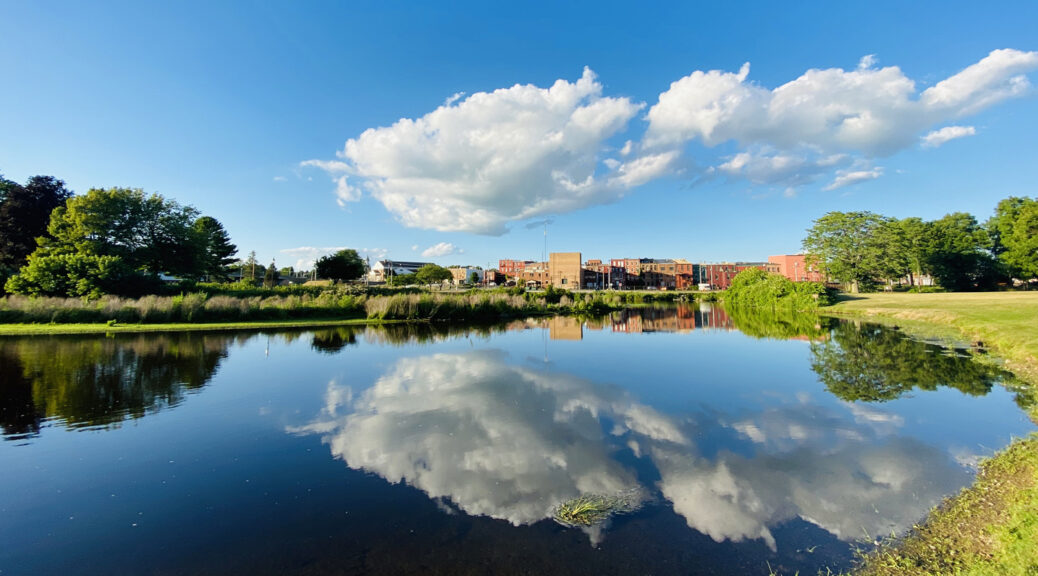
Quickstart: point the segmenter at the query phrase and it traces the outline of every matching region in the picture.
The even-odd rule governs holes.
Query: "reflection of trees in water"
[[[1010,375],[994,367],[975,361],[969,356],[907,338],[897,331],[877,325],[840,322],[833,327],[831,340],[811,344],[812,368],[831,392],[843,400],[852,401],[881,402],[895,399],[915,388],[934,391],[938,386],[948,386],[974,396],[988,394],[993,385]]]
[[[827,338],[831,326],[836,322],[832,319],[821,317],[813,313],[797,312],[790,310],[777,310],[761,308],[750,309],[741,307],[728,307],[726,312],[736,327],[745,334],[758,338],[789,339],[803,339],[818,340]]]
[[[346,346],[356,344],[358,329],[353,327],[339,327],[332,329],[315,331],[312,336],[311,347],[316,351],[332,354],[342,351]]]
[[[174,406],[182,400],[186,391],[198,389],[209,382],[235,336],[184,333],[172,335],[146,335],[112,338],[60,338],[4,340],[0,344],[0,380],[1,384],[0,423],[6,435],[22,436],[38,433],[42,418],[61,418],[71,427],[109,426],[128,418],[138,418],[166,406]]]

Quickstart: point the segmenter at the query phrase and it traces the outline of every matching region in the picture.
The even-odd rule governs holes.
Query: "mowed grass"
[[[944,502],[906,537],[890,541],[866,556],[862,565],[852,573],[859,575],[964,575],[1038,575],[1038,435],[1033,435],[1019,440],[983,463],[975,483]],[[984,346],[1006,361],[1006,367],[1030,385],[1032,394],[1038,384],[1038,293],[995,293],[871,294],[849,297],[823,312],[877,319],[896,324],[910,334],[932,335],[949,334]],[[1030,407],[1029,416],[1038,423],[1038,406],[1038,402]]]

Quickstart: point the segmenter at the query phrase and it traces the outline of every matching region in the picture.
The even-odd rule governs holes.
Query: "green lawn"
[[[863,575],[1038,575],[1038,434],[1016,442],[984,463],[974,485],[946,501],[907,537],[890,542],[866,557],[865,562],[854,574]],[[822,313],[843,316],[858,316],[895,324],[910,334],[955,336],[984,346],[1006,361],[1006,366],[1031,386],[1032,394],[1038,383],[1038,293],[1003,292],[999,293],[875,294],[848,296]],[[1038,405],[1033,404],[1028,414],[1038,423]]]

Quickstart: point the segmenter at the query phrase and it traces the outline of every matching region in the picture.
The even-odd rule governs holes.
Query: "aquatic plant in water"
[[[585,494],[557,505],[552,511],[552,516],[555,521],[563,525],[573,527],[589,527],[602,523],[613,515],[634,512],[640,508],[643,499],[639,490],[634,489],[621,492],[615,495]]]

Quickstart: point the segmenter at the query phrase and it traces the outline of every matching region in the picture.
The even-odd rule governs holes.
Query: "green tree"
[[[278,285],[280,278],[278,270],[273,260],[271,264],[265,271],[263,285],[269,289]]]
[[[932,222],[928,260],[934,276],[942,287],[952,290],[965,290],[990,287],[996,282],[998,275],[995,262],[988,251],[991,244],[991,240],[986,230],[980,226],[972,215],[962,212],[949,214],[938,220]]]
[[[337,281],[348,281],[360,278],[365,273],[365,262],[354,249],[344,249],[333,254],[325,256],[317,260],[315,267],[318,276]]]
[[[914,286],[920,276],[930,274],[929,261],[929,249],[931,244],[932,226],[918,217],[911,217],[896,221],[903,237],[903,256],[907,265],[907,273],[909,284]]]
[[[862,285],[868,286],[874,279],[890,272],[889,267],[884,262],[886,245],[876,238],[883,236],[882,232],[889,231],[889,219],[870,212],[830,212],[815,221],[803,243],[809,262],[821,270],[829,277],[849,286],[851,292],[858,292]]]
[[[1038,278],[1038,199],[1011,197],[999,202],[994,216],[985,225],[992,242],[992,251],[1014,276],[1024,279]]]
[[[406,286],[419,283],[416,274],[399,274],[390,276],[387,283],[391,286]]]
[[[25,264],[27,258],[35,249],[37,245],[36,238],[45,236],[52,211],[63,204],[72,196],[72,192],[67,189],[64,182],[50,176],[34,176],[23,186],[0,177],[0,268],[13,270]]]
[[[194,276],[198,269],[199,247],[195,239],[192,226],[198,217],[198,212],[194,208],[182,206],[157,194],[147,195],[139,189],[111,188],[89,190],[85,195],[70,198],[64,206],[56,208],[51,215],[48,231],[53,238],[43,240],[39,248],[47,254],[80,254],[118,257],[132,269],[149,273],[165,272],[175,275]]]
[[[450,280],[452,276],[449,270],[435,264],[426,264],[415,273],[416,278],[420,284],[433,284],[442,282],[446,280]]]
[[[469,283],[472,284],[478,284],[479,282],[479,273],[474,271],[470,273],[469,278]]]
[[[52,255],[35,253],[29,256],[27,265],[22,268],[18,274],[6,281],[5,289],[9,292],[37,296],[98,297],[107,293],[117,293],[122,291],[122,285],[132,274],[117,256],[101,256],[85,254],[58,254]]]
[[[237,247],[230,242],[229,236],[221,223],[213,217],[203,216],[193,222],[192,230],[195,241],[198,247],[198,265],[194,275],[212,281],[226,281],[230,279],[230,272],[232,265],[238,261],[233,257],[237,252]]]

